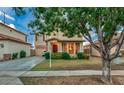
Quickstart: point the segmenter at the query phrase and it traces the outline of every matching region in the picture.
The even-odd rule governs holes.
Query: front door
[[[54,44],[53,47],[53,53],[57,53],[58,51],[58,46]]]

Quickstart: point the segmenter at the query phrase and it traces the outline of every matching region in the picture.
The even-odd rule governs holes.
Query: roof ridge
[[[16,29],[11,27],[6,24],[0,22],[0,24],[5,26],[16,31],[16,32],[20,33],[24,35],[28,35],[27,34]]]

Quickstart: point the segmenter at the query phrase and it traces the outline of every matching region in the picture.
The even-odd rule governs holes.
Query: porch
[[[78,42],[66,41],[61,42],[56,40],[51,40],[53,41],[49,41],[47,44],[48,47],[48,51],[52,51],[53,53],[62,52],[66,52],[70,54],[72,56],[73,56],[77,53],[79,52],[83,52],[83,43],[82,42]]]

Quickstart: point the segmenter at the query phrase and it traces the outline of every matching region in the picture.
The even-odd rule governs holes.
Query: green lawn
[[[98,60],[82,60],[74,59],[72,60],[52,60],[52,67],[50,70],[49,65],[49,60],[45,60],[41,63],[36,66],[31,70],[35,71],[39,71],[52,70],[72,70],[87,69],[97,69],[95,68],[100,69],[101,65],[100,67],[100,61]]]

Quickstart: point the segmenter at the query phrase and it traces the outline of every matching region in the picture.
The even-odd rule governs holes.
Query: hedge
[[[71,58],[70,54],[66,52],[62,52],[62,59],[71,59]]]
[[[12,55],[12,59],[17,59],[18,57],[18,53],[13,53]]]
[[[77,54],[77,58],[80,59],[89,59],[89,56],[85,54],[82,52],[78,52]]]
[[[26,56],[26,52],[23,50],[21,50],[20,53],[20,58],[25,58]]]

